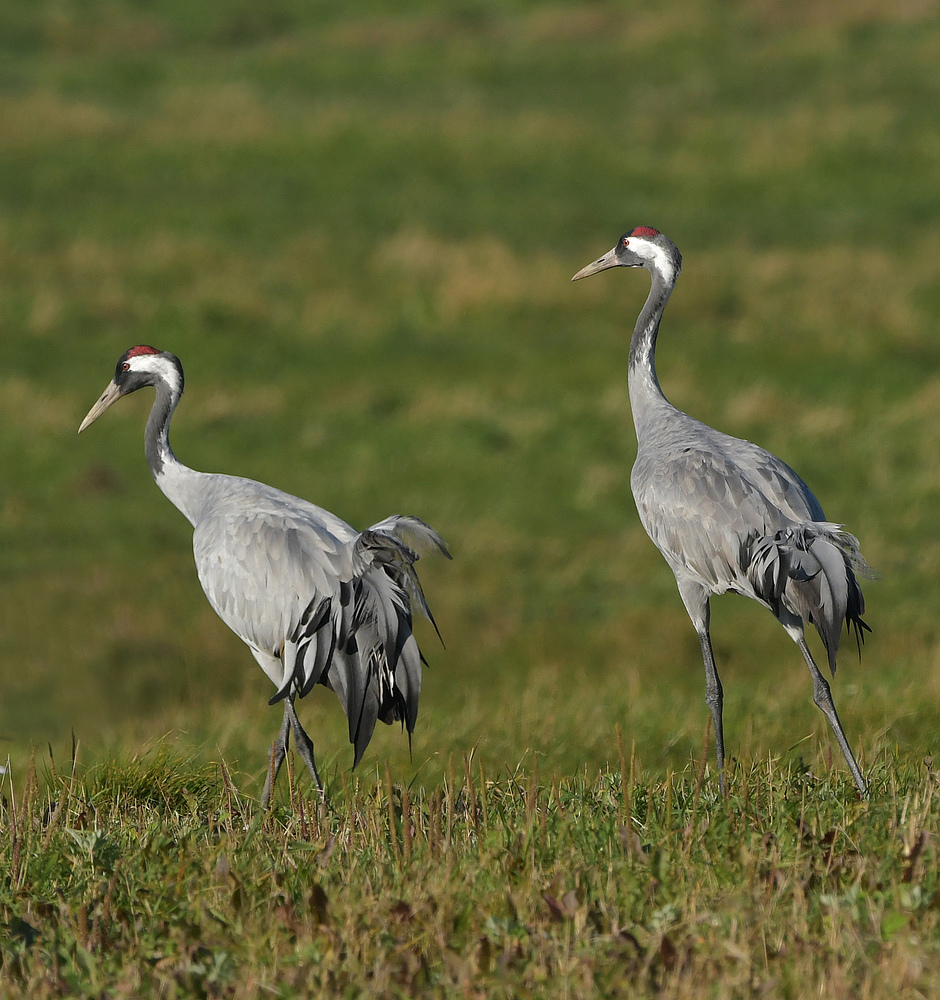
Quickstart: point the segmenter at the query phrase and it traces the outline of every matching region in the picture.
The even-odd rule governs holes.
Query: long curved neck
[[[637,438],[642,440],[656,411],[663,407],[674,409],[662,392],[655,369],[655,354],[656,342],[663,311],[675,284],[677,274],[665,274],[656,268],[651,270],[651,290],[636,322],[631,341],[629,355],[628,384]]]
[[[159,483],[167,465],[179,464],[169,444],[169,422],[180,398],[179,394],[173,392],[167,382],[161,380],[155,384],[155,399],[145,428],[145,456],[154,479]]]
[[[177,459],[169,443],[169,426],[172,415],[181,397],[181,392],[173,389],[164,379],[155,383],[155,399],[145,428],[145,455],[152,475],[158,487],[191,523],[195,524],[200,508],[201,493],[197,481],[203,474],[188,468]]]

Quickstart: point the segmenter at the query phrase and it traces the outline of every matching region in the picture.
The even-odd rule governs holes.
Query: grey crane
[[[677,247],[659,231],[642,225],[623,235],[612,250],[574,275],[574,281],[617,266],[646,268],[651,276],[651,290],[635,324],[629,350],[628,387],[639,448],[630,481],[641,522],[675,575],[679,593],[699,637],[706,673],[706,701],[713,719],[720,786],[724,789],[723,693],[709,637],[710,597],[730,591],[753,599],[771,611],[800,649],[812,677],[814,702],[827,717],[859,791],[866,794],[866,784],[839,721],[829,686],[815,662],[805,639],[804,622],[813,623],[822,639],[834,675],[842,625],[854,628],[859,645],[868,627],[861,617],[865,602],[855,574],[873,576],[860,552],[858,540],[837,524],[826,521],[821,505],[801,478],[784,462],[755,444],[720,432],[675,408],[664,396],[655,373],[655,346],[663,312],[681,270],[682,259]]]
[[[294,702],[320,683],[335,691],[346,713],[356,767],[371,738],[376,721],[401,721],[411,737],[417,717],[423,659],[412,631],[412,612],[415,605],[436,627],[415,570],[416,547],[435,550],[451,558],[442,539],[429,525],[415,517],[393,515],[360,533],[333,514],[309,502],[246,478],[198,472],[182,464],[172,452],[168,435],[170,420],[183,392],[184,372],[177,356],[143,345],[130,348],[118,360],[114,377],[80,425],[80,434],[119,398],[146,386],[155,387],[155,399],[145,430],[145,455],[156,485],[194,526],[193,546],[199,581],[214,611],[247,646],[277,689],[269,704],[284,701],[283,723],[273,746],[261,803],[267,806],[293,730],[297,747],[322,797],[323,787],[314,761],[313,744],[297,717]]]

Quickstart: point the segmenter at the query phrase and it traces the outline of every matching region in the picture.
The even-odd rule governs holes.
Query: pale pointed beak
[[[78,433],[82,432],[104,413],[121,395],[121,391],[117,384],[112,380],[98,400],[89,411],[80,425]]]
[[[616,246],[607,253],[604,256],[583,268],[572,277],[572,281],[578,280],[592,275],[601,271],[612,267],[619,266],[620,262],[616,256]]]

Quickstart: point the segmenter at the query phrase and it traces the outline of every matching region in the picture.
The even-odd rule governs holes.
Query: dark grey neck
[[[146,425],[145,434],[145,456],[154,479],[159,478],[167,464],[178,463],[169,444],[168,434],[170,418],[179,401],[179,396],[173,393],[166,382],[160,380],[155,387],[155,400]]]
[[[648,411],[660,404],[671,406],[666,399],[659,384],[655,367],[655,351],[658,332],[664,309],[675,283],[675,277],[668,281],[659,270],[651,270],[651,290],[636,323],[630,346],[628,380],[635,425],[638,437],[642,436]]]
[[[655,383],[655,347],[659,328],[664,309],[675,283],[667,283],[659,270],[652,270],[651,275],[651,290],[636,323],[630,346],[629,365],[631,371],[638,367],[650,370]]]

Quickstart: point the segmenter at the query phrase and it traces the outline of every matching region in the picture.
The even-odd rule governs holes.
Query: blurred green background
[[[888,745],[918,754],[934,749],[940,727],[938,652],[940,445],[940,15],[921,0],[586,2],[180,2],[176,0],[5,0],[0,12],[0,755],[22,762],[33,747],[65,757],[73,729],[87,759],[140,752],[162,740],[202,758],[224,755],[254,792],[281,714],[265,705],[272,689],[248,652],[211,612],[194,575],[189,525],[152,484],[141,452],[149,392],[127,399],[79,439],[74,432],[127,346],[148,342],[183,359],[188,390],[172,426],[175,452],[193,468],[250,476],[308,498],[362,528],[395,511],[419,514],[451,544],[455,561],[427,559],[422,574],[447,647],[421,629],[428,668],[412,762],[402,734],[380,726],[363,767],[390,759],[397,779],[439,774],[449,753],[476,751],[490,768],[515,767],[539,753],[542,772],[594,767],[616,756],[616,726],[647,768],[681,766],[700,748],[707,716],[699,648],[667,567],[640,528],[628,486],[635,445],[626,386],[627,337],[648,289],[646,275],[618,270],[572,286],[568,278],[635,224],[663,229],[684,251],[685,269],[662,326],[658,371],[670,400],[709,423],[767,446],[801,471],[831,517],[855,531],[880,579],[866,586],[872,634],[860,662],[846,641],[833,691],[851,741],[867,763]],[[829,754],[829,735],[798,651],[764,609],[731,596],[713,602],[713,637],[725,688],[726,743],[733,756]],[[300,708],[330,781],[352,764],[342,714],[332,694],[319,688]]]

